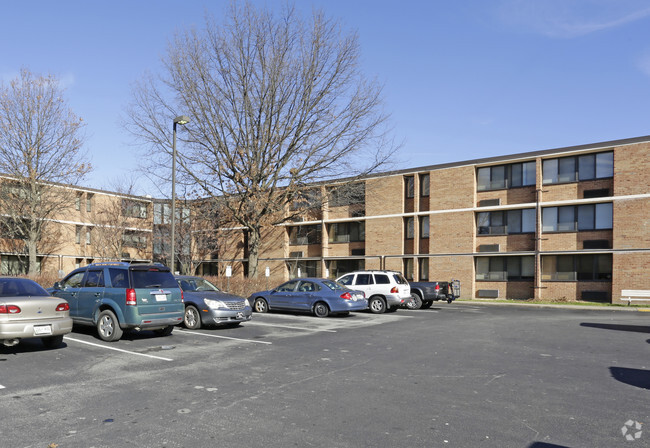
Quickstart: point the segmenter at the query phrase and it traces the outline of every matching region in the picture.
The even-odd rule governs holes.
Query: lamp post
[[[173,119],[173,145],[172,168],[172,199],[171,222],[171,265],[170,267],[173,274],[175,271],[175,230],[176,204],[175,206],[176,198],[175,192],[176,160],[177,156],[176,151],[176,144],[177,124],[184,125],[190,121],[187,116],[179,116]]]

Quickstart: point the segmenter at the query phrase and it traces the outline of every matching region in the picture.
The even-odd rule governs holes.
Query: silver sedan
[[[0,277],[0,342],[6,346],[14,346],[23,338],[39,338],[47,348],[56,348],[62,344],[64,335],[72,331],[72,320],[69,316],[69,303],[63,299],[50,296],[47,291],[34,281],[29,279],[10,277]]]

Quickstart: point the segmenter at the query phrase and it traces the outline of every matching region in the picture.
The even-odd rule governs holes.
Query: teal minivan
[[[184,310],[182,292],[168,267],[161,264],[132,264],[124,262],[101,262],[78,268],[48,290],[54,296],[66,299],[70,306],[70,316],[75,324],[95,326],[101,339],[110,342],[119,340],[125,330],[153,330],[156,335],[163,336],[171,334],[174,326],[183,322]]]

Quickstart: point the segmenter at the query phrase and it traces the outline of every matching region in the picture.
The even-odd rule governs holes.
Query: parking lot
[[[340,447],[377,446],[543,447],[650,446],[650,428],[629,442],[624,435],[640,433],[626,422],[650,423],[650,313],[604,310],[580,310],[442,303],[428,310],[406,311],[377,315],[364,312],[322,319],[300,314],[255,314],[253,320],[237,328],[190,331],[177,327],[171,336],[159,338],[148,332],[129,334],[115,344],[98,340],[93,329],[80,327],[64,338],[65,348],[45,351],[38,340],[21,342],[17,347],[0,349],[1,438],[5,447],[57,447],[335,446]]]

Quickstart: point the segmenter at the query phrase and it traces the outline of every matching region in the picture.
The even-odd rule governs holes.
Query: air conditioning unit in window
[[[497,199],[487,199],[479,201],[478,206],[479,207],[498,206],[500,205],[500,198],[495,198]]]
[[[500,250],[500,245],[498,244],[483,244],[478,246],[478,251],[481,252],[499,252]]]

